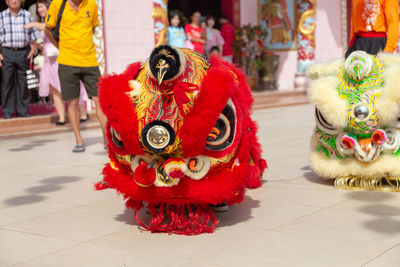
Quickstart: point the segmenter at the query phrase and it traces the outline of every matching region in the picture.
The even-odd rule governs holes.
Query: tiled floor
[[[83,131],[88,150],[82,154],[72,154],[70,150],[73,143],[72,133],[68,133],[0,141],[0,266],[173,266],[365,266],[400,266],[400,193],[390,193],[338,191],[334,189],[331,182],[322,181],[311,171],[308,161],[310,135],[314,124],[313,109],[309,104],[271,109],[258,110],[253,114],[260,126],[259,135],[269,167],[264,177],[265,182],[262,188],[250,191],[242,204],[233,206],[229,212],[216,215],[221,221],[214,233],[191,237],[143,232],[139,229],[131,211],[124,208],[122,197],[111,190],[97,192],[93,191],[93,183],[100,178],[100,171],[107,158],[101,142],[100,129]]]

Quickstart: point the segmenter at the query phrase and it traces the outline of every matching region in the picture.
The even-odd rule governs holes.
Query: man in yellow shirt
[[[61,90],[62,98],[68,102],[68,115],[76,140],[76,144],[73,149],[73,152],[81,152],[85,151],[85,146],[80,133],[79,120],[79,109],[80,81],[84,82],[88,96],[95,101],[96,108],[96,112],[102,128],[104,137],[106,118],[100,107],[97,94],[97,84],[100,73],[96,56],[96,49],[93,40],[93,32],[98,23],[97,6],[95,0],[53,0],[50,6],[45,20],[46,26],[46,34],[49,38],[59,49],[59,54],[57,60],[59,63],[59,67],[58,71],[61,85]],[[63,1],[66,1],[62,16],[60,23],[59,34],[59,44],[53,37],[51,31],[57,24],[57,20]]]
[[[399,7],[398,0],[352,0],[351,25],[350,42],[349,49],[346,53],[346,59],[353,51],[360,50],[375,55],[381,51],[392,53],[396,50],[399,35]]]

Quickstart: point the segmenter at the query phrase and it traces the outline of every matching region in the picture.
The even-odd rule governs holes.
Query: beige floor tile
[[[119,197],[115,197],[107,201],[98,202],[94,204],[69,209],[28,220],[8,225],[2,228],[57,238],[60,238],[68,240],[83,241],[94,238],[130,227],[122,222],[116,220],[116,216],[124,210],[124,205]]]
[[[382,267],[380,266],[389,267],[398,267],[400,263],[400,243],[394,247],[390,249],[381,255],[375,258],[368,262],[365,266],[368,267]]]
[[[0,209],[0,227],[12,224],[23,221],[31,220],[57,212],[63,211],[77,206],[70,204],[72,205],[51,202],[47,201],[45,197],[37,196],[28,196],[17,198],[11,199],[18,205],[12,205],[6,208]]]
[[[371,243],[367,244],[363,242],[351,241],[332,238],[322,238],[318,235],[313,233],[304,233],[300,232],[294,233],[290,233],[249,229],[247,232],[247,237],[243,239],[237,239],[236,242],[232,242],[221,251],[212,255],[212,262],[224,266],[304,266],[308,267],[313,266],[359,266],[372,255],[376,255],[387,249],[387,246],[376,246]],[[235,234],[235,230],[231,229],[231,235]]]
[[[323,179],[314,173],[309,166],[302,167],[303,175],[300,177],[288,180],[287,183],[292,184],[296,184],[314,187],[330,189],[334,188],[334,180],[329,180]]]
[[[374,244],[378,247],[388,245],[393,246],[399,243],[400,237],[400,195],[392,193],[366,192],[360,194],[351,194],[347,200],[330,207],[304,217],[300,218],[280,227],[275,230],[291,233],[306,233],[318,235],[322,238],[339,238],[345,240]]]
[[[264,229],[271,229],[276,227],[320,210],[320,207],[303,206],[300,204],[295,204],[283,203],[278,200],[262,199],[253,192],[247,196],[243,202],[237,205],[231,206],[229,212],[224,212],[216,213],[216,217],[221,221],[217,227],[219,229],[226,228],[228,229],[232,227],[236,228],[247,227],[252,227]]]
[[[74,242],[44,236],[28,234],[28,233],[19,232],[0,229],[0,266],[7,266],[33,258],[39,256],[58,250],[65,248],[74,244]]]
[[[283,204],[290,204],[315,207],[329,207],[347,199],[354,194],[359,194],[363,192],[340,191],[332,187],[322,186],[310,186],[299,184],[276,182],[266,182],[260,190],[263,194],[257,194],[258,198],[267,201],[269,200],[281,202]],[[250,194],[254,194],[250,190]]]
[[[21,266],[30,267],[34,266],[47,267],[75,267],[90,266],[103,267],[118,266],[137,267],[135,266],[152,267],[157,266],[161,267],[180,266],[189,262],[185,259],[181,259],[179,251],[175,254],[171,254],[165,257],[161,257],[156,254],[152,254],[153,250],[151,247],[147,247],[147,253],[138,252],[133,249],[129,250],[122,250],[91,244],[81,244],[76,246],[71,247],[52,253],[20,263],[14,266],[23,267]]]

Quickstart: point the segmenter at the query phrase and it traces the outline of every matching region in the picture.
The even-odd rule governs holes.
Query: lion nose
[[[160,121],[154,121],[147,124],[143,129],[141,134],[144,145],[150,150],[158,154],[164,151],[166,147],[174,143],[175,139],[175,133],[172,127],[167,123]]]
[[[360,147],[366,154],[370,153],[370,152],[372,149],[372,139],[370,138],[363,138],[365,139],[360,139],[358,142],[358,143]]]

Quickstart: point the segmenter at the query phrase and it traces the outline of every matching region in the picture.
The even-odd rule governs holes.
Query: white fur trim
[[[307,73],[310,78],[314,79],[327,76],[337,76],[340,71],[342,66],[344,65],[344,61],[343,59],[339,59],[331,62],[318,62],[313,64],[307,69]]]
[[[129,83],[129,85],[132,90],[126,93],[129,97],[133,98],[139,95],[142,90],[142,86],[140,82],[136,80],[130,80]]]
[[[185,71],[186,67],[186,57],[184,53],[181,49],[176,47],[172,47],[177,53],[179,57],[180,61],[180,65],[178,73],[174,76],[172,78],[168,79],[168,81],[172,81],[176,79]],[[150,77],[153,79],[157,80],[154,76],[149,65],[149,60],[147,60],[145,64],[147,65],[148,72]]]
[[[361,162],[353,158],[348,158],[341,160],[329,158],[324,154],[314,150],[311,154],[311,167],[322,179],[334,179],[340,177],[344,177],[352,175],[364,178],[376,178],[385,176],[398,177],[400,176],[400,157],[396,157],[391,155],[382,155],[375,161],[368,163]]]
[[[377,114],[380,120],[380,124],[386,126],[391,127],[395,127],[398,123],[397,119],[400,114],[400,64],[390,64],[386,69],[384,73],[384,80],[385,84],[381,95],[377,97],[376,106]]]
[[[347,102],[340,97],[337,91],[338,83],[337,77],[325,77],[317,79],[311,82],[308,94],[311,103],[315,105],[320,111],[323,115],[326,120],[336,128],[343,129],[347,124]]]
[[[400,56],[398,55],[391,54],[391,53],[382,52],[378,54],[379,61],[380,60],[384,65],[385,66],[389,66],[391,64],[395,63],[400,64]]]

